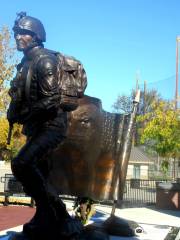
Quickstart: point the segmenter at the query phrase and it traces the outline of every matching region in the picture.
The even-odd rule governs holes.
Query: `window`
[[[133,167],[133,178],[136,179],[140,179],[140,165],[139,164],[135,164]]]

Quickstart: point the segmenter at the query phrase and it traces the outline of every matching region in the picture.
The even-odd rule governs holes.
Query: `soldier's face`
[[[23,33],[16,33],[14,37],[15,37],[17,48],[18,51],[24,51],[28,48],[30,44],[33,40],[33,37],[31,35]]]

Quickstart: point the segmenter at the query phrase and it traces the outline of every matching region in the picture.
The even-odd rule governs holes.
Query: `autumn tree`
[[[12,141],[10,146],[7,146],[7,142],[8,128],[9,128],[7,119],[6,118],[6,114],[7,108],[9,104],[10,99],[8,93],[9,83],[13,76],[15,68],[15,62],[16,64],[14,53],[15,47],[13,46],[13,42],[12,42],[10,33],[7,27],[2,27],[0,31],[0,159],[7,159],[11,157],[16,152],[23,143],[24,139],[20,133],[21,132],[21,128],[19,125],[15,125],[13,132],[13,134]]]
[[[14,52],[15,48],[11,45],[11,36],[9,31],[7,27],[2,27],[1,31],[0,32],[0,112],[2,114],[0,115],[5,114],[7,107],[9,103],[9,97],[7,93],[9,84],[9,81],[12,79],[14,71],[15,65],[14,56]]]

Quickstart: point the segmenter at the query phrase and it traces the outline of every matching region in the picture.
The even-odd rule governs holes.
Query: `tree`
[[[160,94],[157,91],[157,90],[152,89],[150,90],[145,91],[141,91],[140,96],[140,100],[138,114],[141,115],[146,113],[152,111],[151,106],[154,101],[158,102],[159,101],[161,100]],[[123,112],[127,113],[131,112],[132,106],[132,102],[135,96],[135,90],[132,90],[130,94],[130,95],[123,94],[119,95],[118,96],[115,102],[112,106],[113,111],[118,112]]]
[[[141,143],[156,151],[159,155],[165,159],[162,164],[162,168],[166,171],[168,167],[170,158],[174,158],[180,157],[180,111],[174,109],[174,105],[175,104],[160,100],[162,101],[155,102],[151,105],[152,111],[138,117],[139,121],[144,123],[144,128],[141,134]]]
[[[179,114],[180,114],[179,110],[175,111],[174,109],[174,105],[170,103],[163,101],[159,101],[161,102],[155,103],[153,104],[152,109],[155,110],[148,113],[147,113],[143,116],[139,116],[139,120],[144,122],[145,123],[145,127],[143,131],[143,133],[141,137],[141,142],[151,147],[162,156],[176,156],[180,150],[180,123]]]
[[[0,111],[1,115],[5,113],[9,102],[9,98],[7,93],[8,89],[8,84],[11,79],[12,79],[14,71],[15,66],[14,53],[15,48],[12,46],[11,41],[11,36],[9,31],[7,27],[2,27],[1,31],[0,32]]]
[[[140,96],[140,102],[138,107],[138,111],[137,115],[142,115],[147,113],[153,111],[152,106],[153,102],[157,102],[161,100],[160,94],[156,91],[158,90],[150,89],[152,90],[141,91]],[[132,103],[135,96],[135,90],[132,90],[130,95],[127,95],[123,94],[118,96],[116,101],[115,102],[112,106],[114,112],[125,113],[130,113],[132,109]],[[136,121],[136,126],[134,134],[134,143],[135,145],[139,145],[140,143],[140,135],[143,129],[144,125],[143,121],[141,122]]]
[[[160,95],[157,91],[158,90],[152,89],[151,90],[147,90],[141,91],[141,95],[139,107],[139,115],[141,115],[145,114],[149,112],[151,112],[155,109],[152,109],[153,103],[156,102],[158,103],[162,99]]]
[[[14,126],[12,141],[10,146],[7,146],[7,142],[8,128],[9,128],[7,119],[6,118],[6,114],[7,108],[9,104],[10,99],[8,94],[9,82],[13,77],[15,67],[15,63],[14,52],[15,48],[11,43],[11,36],[9,31],[7,27],[3,27],[0,31],[0,158],[6,160],[13,156],[18,150],[21,145],[23,144],[24,140],[24,139],[20,133],[21,131],[21,126],[17,125]]]
[[[131,112],[132,104],[132,97],[124,94],[120,95],[118,95],[117,99],[113,105],[112,106],[113,110],[116,112],[120,112],[127,113]]]

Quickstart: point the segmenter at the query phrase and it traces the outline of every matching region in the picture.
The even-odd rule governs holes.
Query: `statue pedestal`
[[[110,238],[108,234],[104,232],[97,230],[93,230],[87,229],[89,230],[84,231],[81,236],[80,235],[78,239],[77,237],[77,240],[109,240]],[[28,238],[22,233],[11,232],[11,233],[5,236],[0,237],[1,240],[34,240]],[[50,238],[48,239],[43,239],[46,240],[52,240],[57,238]],[[72,240],[74,239],[73,237]],[[40,238],[39,240],[41,240]],[[71,240],[70,238],[69,240]]]

